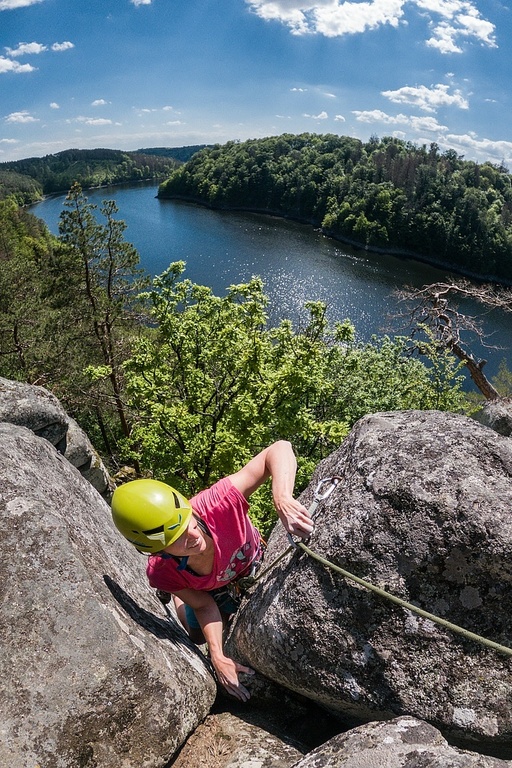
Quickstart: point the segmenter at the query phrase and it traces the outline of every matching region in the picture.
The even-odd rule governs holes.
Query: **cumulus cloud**
[[[152,0],[130,0],[131,3],[137,7],[139,6],[146,5],[150,5],[152,2]]]
[[[276,20],[288,26],[293,35],[321,34],[329,38],[360,33],[386,25],[397,28],[400,23],[407,23],[406,11],[415,7],[434,32],[425,44],[438,49],[440,53],[461,53],[461,41],[476,40],[489,47],[496,47],[495,26],[481,16],[478,9],[471,0],[385,0],[368,0],[360,2],[349,0],[244,0],[252,11],[265,20]]]
[[[16,9],[30,6],[43,1],[44,0],[0,0],[0,11]]]
[[[18,140],[16,139],[12,139],[2,138],[4,139],[0,139],[0,143],[9,144],[14,144],[18,143]]]
[[[132,107],[132,108],[138,117],[143,117],[147,115],[162,112],[172,112],[175,114],[179,115],[182,113],[180,111],[169,105],[165,105],[162,107],[155,107],[151,108],[139,107]]]
[[[318,33],[328,37],[333,37],[365,31],[387,23],[396,27],[403,13],[404,0],[371,0],[367,2],[357,2],[333,0],[245,0],[256,14],[267,20],[277,20],[287,25],[293,34],[300,35],[311,33]]]
[[[435,112],[439,107],[446,106],[455,106],[461,109],[468,109],[469,105],[468,101],[463,96],[459,90],[449,93],[449,86],[442,84],[437,84],[430,87],[424,86],[414,86],[416,87],[405,86],[399,89],[383,91],[381,94],[394,103],[410,104],[416,106],[426,112]]]
[[[444,132],[448,130],[447,126],[438,123],[436,119],[431,117],[408,115],[400,113],[397,115],[389,115],[381,110],[375,109],[376,110],[358,111],[353,111],[357,121],[370,124],[373,123],[382,123],[388,125],[403,125],[408,126],[414,130],[419,131],[419,130],[437,132]]]
[[[304,113],[304,117],[313,119],[318,120],[323,120],[328,119],[328,114],[326,111],[322,111],[317,115],[307,114],[309,113]]]
[[[335,37],[347,34],[359,33],[388,24],[393,27],[397,27],[403,15],[404,0],[373,0],[369,2],[353,2],[331,3],[330,7],[320,8],[315,11],[316,19],[316,31],[327,37]]]
[[[95,99],[91,104],[91,106],[95,107],[99,106],[103,106],[108,104],[108,102],[106,100],[102,99]]]
[[[71,49],[75,47],[73,43],[69,41],[65,41],[61,43],[53,43],[51,47],[51,51],[59,52]]]
[[[334,119],[335,121],[342,122],[346,122],[346,120],[344,116],[340,114],[337,114]]]
[[[32,42],[30,43],[19,43],[17,47],[14,49],[6,47],[5,49],[8,55],[12,57],[17,57],[25,55],[32,55],[41,53],[47,50],[47,46],[36,42]]]
[[[82,123],[86,125],[93,126],[118,125],[121,123],[114,123],[111,119],[105,118],[97,118],[79,115],[75,119],[66,121],[69,123],[73,122]]]
[[[26,124],[30,123],[39,122],[39,119],[32,116],[27,110],[11,113],[5,118],[5,122],[9,123]]]
[[[484,138],[479,138],[473,132],[468,134],[448,134],[444,137],[446,144],[463,152],[470,151],[473,153],[481,154],[485,157],[493,156],[500,161],[505,159],[508,163],[512,157],[512,142],[505,140],[495,140]]]
[[[9,73],[25,73],[35,71],[36,68],[29,64],[20,64],[19,62],[0,56],[0,74]]]
[[[60,109],[60,105],[59,104],[55,102],[51,102],[50,104],[50,108],[55,110]]]

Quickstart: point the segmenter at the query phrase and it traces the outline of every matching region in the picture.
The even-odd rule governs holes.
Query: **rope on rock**
[[[420,608],[384,590],[336,565],[312,550],[302,541],[296,541],[289,535],[291,543],[289,547],[256,576],[252,575],[239,579],[237,583],[241,591],[245,591],[259,581],[295,548],[300,548],[308,555],[320,563],[350,580],[399,606],[450,630],[464,637],[508,656],[512,656],[512,648],[500,644],[479,635]],[[315,491],[314,498],[309,510],[310,514],[313,520],[318,513],[317,508],[321,502],[325,501],[340,481],[340,476],[334,476],[320,481]]]
[[[481,636],[455,624],[422,609],[374,585],[370,582],[360,578],[331,562],[313,551],[305,544],[301,541],[297,541],[295,546],[301,549],[309,556],[337,573],[388,600],[416,614],[467,638],[509,656],[512,656],[512,649]],[[292,548],[290,547],[287,552]]]

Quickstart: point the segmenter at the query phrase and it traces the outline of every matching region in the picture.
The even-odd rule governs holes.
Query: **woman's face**
[[[180,557],[196,555],[204,553],[207,547],[206,539],[203,533],[199,527],[196,518],[192,515],[187,528],[171,545],[164,549],[164,552]]]

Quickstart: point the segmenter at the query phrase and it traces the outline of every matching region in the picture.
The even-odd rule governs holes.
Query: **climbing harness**
[[[291,534],[287,534],[290,544],[287,549],[259,573],[252,573],[246,576],[241,577],[235,582],[237,588],[240,592],[244,593],[270,571],[296,547],[297,543],[293,538]],[[320,503],[327,499],[341,480],[340,476],[332,476],[321,480],[316,487],[313,500],[308,510],[311,519],[315,520],[319,510],[317,509]]]
[[[290,546],[261,572],[256,577],[238,580],[244,582],[241,590],[247,590],[269,572],[279,562],[294,549],[300,549],[313,559],[337,573],[397,605],[454,632],[468,639],[481,644],[505,655],[512,656],[512,648],[500,644],[479,635],[420,608],[376,586],[370,582],[357,576],[338,566],[312,550],[301,540],[297,541],[288,533],[288,537],[291,542]],[[342,478],[335,476],[321,480],[316,489],[312,505],[309,509],[310,516],[314,519],[318,513],[317,508],[319,504],[327,498]],[[321,488],[328,483],[327,489],[321,494]]]

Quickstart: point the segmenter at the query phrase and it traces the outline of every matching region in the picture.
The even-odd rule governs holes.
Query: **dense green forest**
[[[35,157],[17,161],[0,163],[0,200],[13,195],[20,206],[40,200],[43,195],[68,191],[74,182],[78,182],[83,188],[103,186],[125,182],[134,182],[146,179],[162,180],[167,176],[180,164],[188,160],[204,144],[197,147],[159,148],[126,152],[108,149],[80,150],[72,149],[43,157]]]
[[[192,156],[194,154],[202,149],[206,148],[210,145],[203,144],[199,145],[190,145],[174,148],[163,147],[147,148],[138,149],[136,153],[154,155],[164,157],[170,157],[181,162],[187,162]]]
[[[508,283],[512,282],[512,177],[506,168],[488,162],[480,164],[465,160],[453,150],[441,152],[435,143],[422,147],[394,138],[373,138],[365,143],[353,137],[314,134],[286,135],[229,144],[204,149],[179,168],[160,186],[159,197],[185,197],[215,207],[242,208],[291,217],[321,227],[329,235],[361,246],[417,256],[468,275]]]
[[[297,328],[287,319],[274,328],[267,323],[267,299],[260,279],[230,287],[222,297],[186,278],[185,265],[177,261],[153,281],[140,270],[138,253],[124,238],[125,223],[118,220],[116,202],[105,200],[98,212],[75,183],[68,194],[57,237],[50,234],[44,224],[10,198],[0,201],[0,376],[41,385],[53,392],[88,434],[113,473],[130,466],[131,472],[171,482],[187,495],[240,468],[247,459],[275,439],[291,439],[299,459],[297,491],[305,486],[316,463],[338,446],[357,419],[369,412],[415,408],[465,411],[468,401],[461,387],[460,363],[436,342],[423,344],[423,361],[412,354],[407,337],[381,337],[362,343],[349,319],[342,318],[330,325],[322,302],[306,303],[308,321]],[[267,487],[252,504],[252,514],[265,532],[272,523],[268,512],[273,508]]]

